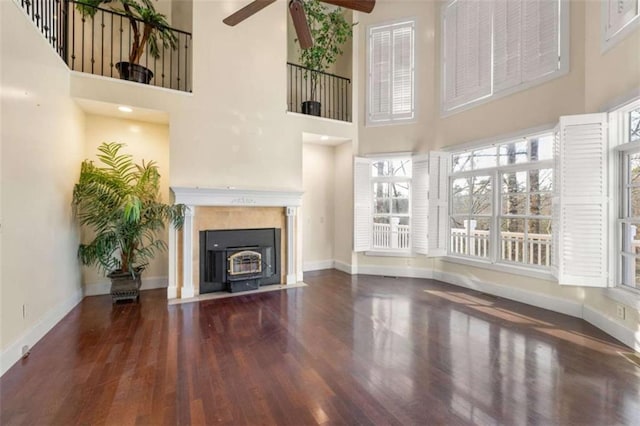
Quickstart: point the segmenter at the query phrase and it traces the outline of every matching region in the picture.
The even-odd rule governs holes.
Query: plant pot
[[[304,114],[316,116],[320,116],[321,114],[321,103],[317,101],[304,101],[302,104],[302,113]]]
[[[153,76],[153,72],[145,67],[138,64],[134,64],[127,62],[118,62],[115,66],[119,73],[121,79],[126,80],[133,81],[145,84],[149,84]]]
[[[141,271],[136,271],[134,278],[130,272],[123,272],[120,270],[115,270],[107,276],[111,279],[111,289],[110,293],[112,297],[112,302],[115,303],[121,300],[133,300],[139,303],[139,290],[141,286]]]

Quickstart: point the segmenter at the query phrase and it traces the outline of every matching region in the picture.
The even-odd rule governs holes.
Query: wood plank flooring
[[[0,424],[5,425],[175,425],[202,424],[259,425],[369,424],[524,425],[640,425],[640,369],[621,354],[630,350],[584,321],[430,280],[353,276],[332,270],[305,274],[308,287],[187,304],[168,306],[164,290],[144,291],[140,304],[111,305],[109,296],[87,297],[33,348],[30,356],[10,369],[0,380]]]

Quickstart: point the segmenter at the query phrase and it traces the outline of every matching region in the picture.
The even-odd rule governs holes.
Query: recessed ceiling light
[[[127,113],[131,113],[133,110],[132,108],[125,106],[119,106],[118,109],[119,111]]]
[[[321,140],[323,141],[327,141],[329,138],[329,136],[323,135],[322,137],[321,135]]]

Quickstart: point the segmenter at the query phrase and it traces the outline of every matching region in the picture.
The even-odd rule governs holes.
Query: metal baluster
[[[177,89],[180,90],[180,79],[181,81],[180,74],[180,51],[179,46],[178,44],[177,55]]]
[[[94,17],[91,17],[91,74],[95,74],[94,70],[95,58],[95,51],[94,53],[95,47],[95,22]]]
[[[104,31],[105,27],[104,20],[104,12],[101,11],[101,70],[100,75],[104,75]]]

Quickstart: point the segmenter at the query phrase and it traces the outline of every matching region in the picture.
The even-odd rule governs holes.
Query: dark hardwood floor
[[[323,271],[304,275],[308,287],[168,307],[164,290],[144,291],[140,304],[111,305],[109,296],[87,297],[34,347],[30,356],[10,369],[0,380],[0,425],[251,424],[377,424],[443,424],[640,425],[640,369],[621,354],[630,350],[584,321],[430,280],[351,276],[335,271]]]

